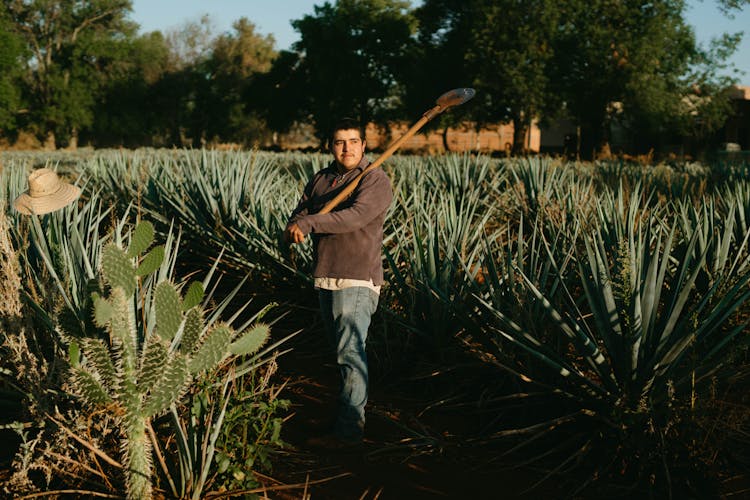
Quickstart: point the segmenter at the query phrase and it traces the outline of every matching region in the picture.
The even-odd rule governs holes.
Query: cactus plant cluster
[[[183,295],[174,283],[164,280],[155,285],[150,294],[142,284],[145,277],[156,273],[164,258],[164,247],[157,246],[144,254],[153,242],[154,230],[150,223],[142,222],[134,229],[128,249],[124,249],[113,243],[108,244],[102,251],[101,274],[109,290],[106,296],[93,295],[95,323],[109,334],[108,340],[89,337],[80,340],[83,355],[80,360],[73,360],[74,384],[85,402],[93,406],[112,408],[121,419],[128,498],[144,499],[152,496],[151,473],[151,445],[147,432],[150,421],[176,403],[195,378],[215,368],[230,356],[257,352],[268,337],[268,326],[257,326],[238,335],[229,325],[221,323],[207,327],[203,318],[203,286],[197,282],[192,283]],[[141,313],[142,321],[137,321],[136,310]]]

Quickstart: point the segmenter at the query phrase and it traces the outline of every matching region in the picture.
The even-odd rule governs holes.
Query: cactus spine
[[[81,346],[84,357],[82,363],[74,368],[74,382],[83,400],[90,405],[115,407],[121,417],[127,496],[131,499],[147,499],[152,497],[152,451],[147,429],[151,420],[169,408],[189,387],[194,378],[216,367],[229,356],[257,352],[268,337],[268,326],[259,325],[238,336],[227,324],[205,325],[201,305],[204,290],[199,283],[192,283],[183,299],[174,284],[165,280],[154,287],[152,305],[143,303],[149,295],[140,291],[138,277],[147,276],[158,270],[164,257],[164,247],[156,247],[141,257],[153,241],[153,225],[144,221],[134,229],[129,248],[123,249],[112,243],[103,249],[101,274],[109,289],[108,297],[93,296],[95,323],[109,332],[109,342],[91,338],[82,339]],[[139,323],[136,319],[136,305],[147,317]],[[153,322],[155,326],[151,332],[145,326]]]

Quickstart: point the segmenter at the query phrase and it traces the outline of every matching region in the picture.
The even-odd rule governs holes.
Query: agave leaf
[[[704,359],[707,360],[712,358],[718,353],[725,349],[727,345],[735,339],[735,337],[745,330],[745,329],[750,322],[744,322],[739,325],[730,331],[720,339],[706,355]],[[750,293],[744,295],[745,301],[750,295]]]
[[[708,247],[703,251],[697,262],[694,263],[691,258],[697,239],[697,234],[692,237],[680,262],[677,279],[672,282],[673,291],[671,304],[664,310],[668,318],[660,336],[657,350],[661,350],[667,344],[675,326],[679,319],[691,293],[692,287],[705,262],[708,249]],[[666,248],[664,259],[668,258],[669,252]]]
[[[573,379],[581,382],[579,373],[566,362],[547,349],[535,338],[527,333],[519,326],[501,312],[495,309],[489,304],[485,302],[485,306],[499,319],[506,328],[500,327],[495,327],[494,330],[507,340],[527,352],[540,361],[566,380]],[[560,387],[562,391],[572,396],[573,395]],[[588,384],[585,380],[583,384]],[[561,387],[566,384],[560,384]]]
[[[610,355],[615,377],[619,378],[625,369],[623,365],[623,360],[613,353],[621,353],[622,337],[614,307],[614,299],[611,287],[607,278],[602,281],[599,260],[588,239],[584,238],[588,258],[584,261],[579,261],[578,267],[581,285],[588,304],[591,309],[596,329],[604,343],[605,349]],[[592,279],[588,279],[587,269],[591,273]]]
[[[591,365],[596,370],[601,374],[602,365],[604,362],[604,357],[596,343],[586,335],[584,331],[575,323],[571,326],[565,321],[560,313],[552,305],[549,301],[534,285],[524,274],[522,276],[527,286],[541,303],[543,307],[547,310],[552,320],[560,329],[576,346],[579,352]]]
[[[649,344],[650,349],[653,336],[652,328],[656,323],[664,280],[665,275],[669,264],[669,256],[665,254],[659,262],[658,253],[650,260],[646,274],[642,284],[641,305],[642,330],[645,343]],[[674,231],[672,231],[669,236],[665,244],[665,248],[671,248]],[[639,250],[639,254],[647,253],[642,245]],[[661,247],[660,237],[657,243],[657,248]]]

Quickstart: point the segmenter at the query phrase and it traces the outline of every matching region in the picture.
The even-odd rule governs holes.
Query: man
[[[335,349],[342,380],[338,413],[332,434],[313,444],[328,446],[358,443],[363,436],[368,388],[368,368],[365,348],[367,333],[372,315],[376,309],[383,278],[381,249],[383,238],[383,223],[392,198],[392,188],[388,178],[381,168],[373,169],[364,176],[352,194],[329,213],[318,213],[328,201],[334,197],[370,164],[364,156],[366,143],[363,128],[353,119],[343,119],[334,126],[329,137],[329,147],[335,160],[326,168],[316,173],[305,187],[301,200],[289,219],[284,235],[287,242],[301,243],[309,233],[313,237],[314,261],[313,276],[326,329]]]

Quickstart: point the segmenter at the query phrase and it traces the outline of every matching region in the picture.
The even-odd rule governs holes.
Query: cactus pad
[[[180,351],[186,354],[191,353],[195,348],[199,340],[204,327],[201,309],[195,308],[188,311],[186,315],[182,339],[180,346]]]
[[[101,339],[83,338],[81,341],[81,347],[86,358],[85,362],[87,370],[97,375],[106,388],[115,385],[118,377],[108,348]]]
[[[142,414],[148,419],[161,413],[177,400],[185,388],[189,378],[186,358],[178,354],[173,356],[169,363],[163,369],[162,376],[156,383],[144,403]]]
[[[137,257],[149,247],[153,241],[154,237],[154,228],[152,224],[146,220],[137,225],[132,234],[130,245],[128,249],[127,256],[133,258]]]
[[[118,287],[122,288],[126,295],[133,295],[136,286],[135,273],[132,263],[123,250],[112,244],[107,244],[102,251],[102,269],[106,280],[113,289]]]
[[[157,246],[152,249],[142,260],[136,271],[136,276],[145,276],[157,270],[161,265],[164,259],[165,253],[164,246]]]
[[[182,318],[182,308],[180,298],[178,293],[174,286],[169,282],[165,281],[157,285],[154,296],[154,301],[156,316],[156,328],[158,333],[163,339],[172,340],[179,328]]]
[[[203,286],[201,282],[192,282],[189,287],[183,299],[183,310],[187,311],[187,310],[192,308],[198,305],[202,302],[204,294],[204,290]]]
[[[94,319],[97,326],[104,327],[108,325],[114,316],[114,307],[110,301],[98,296],[94,296]]]
[[[195,375],[214,368],[220,363],[227,353],[228,346],[232,336],[232,331],[227,325],[219,325],[210,331],[206,336],[205,340],[196,353],[191,358],[189,364],[190,373]]]
[[[161,375],[168,361],[168,351],[167,347],[159,335],[152,334],[148,338],[142,354],[140,371],[137,378],[139,387],[144,391],[153,386]]]
[[[92,374],[82,369],[74,370],[72,380],[75,387],[85,402],[91,406],[104,405],[111,403],[112,399],[101,383],[94,378]]]
[[[269,335],[269,329],[268,325],[263,324],[259,324],[242,333],[238,339],[229,346],[229,351],[233,354],[239,356],[249,354],[253,354],[260,350],[260,349],[267,340]]]

